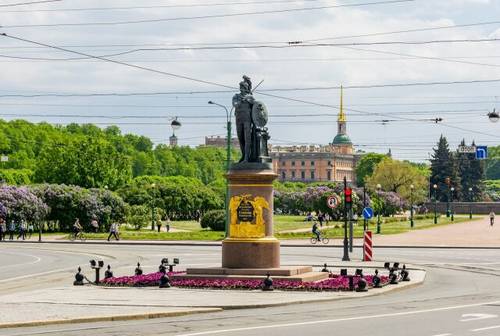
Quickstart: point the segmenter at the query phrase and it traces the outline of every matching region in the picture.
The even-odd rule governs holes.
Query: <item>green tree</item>
[[[373,153],[368,153],[363,155],[356,165],[356,170],[355,168],[356,175],[356,179],[358,186],[365,186],[366,178],[372,175],[374,170],[378,163],[388,156],[383,154]]]
[[[452,153],[450,152],[448,143],[445,137],[442,134],[432,156],[431,161],[431,173],[430,180],[431,184],[435,184],[438,186],[437,191],[437,199],[441,201],[447,201],[449,198],[449,188],[453,186],[457,191],[456,195],[459,195],[461,187],[461,182],[455,159]]]
[[[456,199],[461,199],[465,201],[477,201],[482,199],[482,195],[484,174],[484,166],[482,161],[476,159],[474,153],[456,153],[457,158],[456,160],[461,182],[462,197],[461,198],[457,195]],[[460,145],[465,146],[466,144],[463,139]],[[469,192],[469,188],[472,188],[472,192]],[[472,146],[475,145],[473,141]]]
[[[391,191],[401,195],[404,199],[409,200],[411,196],[414,202],[418,203],[424,200],[426,192],[427,180],[425,176],[418,168],[413,166],[407,162],[398,161],[390,158],[385,158],[376,166],[372,175],[367,178],[366,182],[371,190],[377,190],[377,184],[380,184],[383,191]],[[411,185],[413,185],[415,189],[411,190]]]
[[[496,146],[494,146],[488,147],[488,160],[486,160],[485,175],[487,180],[500,180],[500,145]],[[1,144],[1,139],[0,142]]]

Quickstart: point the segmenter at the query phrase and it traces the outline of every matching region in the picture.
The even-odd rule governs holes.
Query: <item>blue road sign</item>
[[[362,212],[364,218],[366,219],[370,219],[372,218],[374,213],[373,209],[369,207],[365,207],[363,210],[363,214]]]
[[[487,159],[488,154],[487,150],[487,146],[476,146],[476,159],[481,160]]]

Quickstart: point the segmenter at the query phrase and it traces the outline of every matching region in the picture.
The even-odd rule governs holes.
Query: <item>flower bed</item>
[[[171,279],[171,285],[175,287],[194,288],[227,289],[246,289],[253,290],[262,288],[263,279],[248,280],[228,279]],[[324,280],[313,282],[307,282],[284,280],[273,280],[273,288],[281,290],[296,290],[319,291],[344,291],[349,289],[349,278],[344,276],[334,276]],[[158,286],[162,274],[158,272],[137,276],[132,276],[116,277],[103,280],[100,284],[108,286],[128,286],[133,287]],[[373,276],[369,275],[364,277],[367,282],[371,288]],[[387,284],[389,280],[387,276],[381,276],[381,285]],[[184,272],[173,272],[167,274],[168,276],[175,275],[184,274]],[[356,286],[360,278],[354,275],[354,285]]]

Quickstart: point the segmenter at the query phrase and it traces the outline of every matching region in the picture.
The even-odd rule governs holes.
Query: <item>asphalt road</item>
[[[411,336],[500,335],[500,250],[458,249],[409,249],[375,249],[375,259],[383,261],[394,261],[424,265],[428,272],[425,284],[415,288],[370,298],[247,310],[232,310],[216,313],[170,318],[136,321],[65,325],[30,328],[3,329],[1,335],[87,335],[91,333],[106,335],[285,335],[368,335],[379,336],[400,335]],[[220,264],[220,248],[197,246],[147,246],[46,244],[42,245],[24,244],[0,244],[0,292],[8,292],[55,286],[70,282],[75,269],[79,264],[87,268],[88,260],[97,257],[111,263],[116,274],[131,274],[138,260],[147,272],[154,270],[162,257],[179,257],[183,266],[215,266]],[[342,251],[338,248],[310,247],[282,248],[282,264],[321,264],[341,261]],[[353,260],[361,258],[360,251],[354,251]]]

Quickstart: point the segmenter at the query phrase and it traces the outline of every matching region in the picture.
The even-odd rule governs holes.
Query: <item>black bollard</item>
[[[389,262],[385,262],[384,264],[384,268],[387,269],[391,268],[390,267],[390,263]]]
[[[368,291],[367,286],[367,282],[362,276],[358,281],[357,285],[356,292],[366,292]]]
[[[274,290],[273,286],[273,282],[272,278],[271,278],[269,273],[268,273],[266,278],[264,279],[263,284],[262,290],[265,291],[272,291]]]
[[[138,261],[137,266],[135,269],[135,274],[136,276],[144,274],[143,273],[143,271],[141,267],[140,268],[140,264]]]
[[[401,281],[410,281],[409,275],[409,271],[406,270],[406,265],[403,265],[403,267],[400,273],[400,277]]]
[[[349,289],[350,291],[354,291],[355,289],[354,282],[354,278],[352,275],[348,277],[349,281]]]
[[[78,267],[78,271],[75,275],[75,281],[73,283],[74,286],[83,286],[84,284],[83,282],[84,276],[85,275],[81,274],[81,267]]]
[[[111,268],[109,264],[108,263],[107,270],[105,272],[105,279],[112,278],[113,276],[113,271],[112,273]]]
[[[347,269],[341,269],[340,271],[340,275],[343,276],[347,276]]]
[[[356,269],[355,274],[357,276],[361,276],[362,278],[363,274],[363,270],[361,269]]]
[[[390,281],[389,284],[394,285],[398,284],[398,277],[396,273],[392,272],[389,276]]]
[[[329,271],[327,267],[327,265],[325,262],[324,267],[321,271],[322,272],[330,273],[329,272]]]
[[[379,274],[379,271],[377,270],[375,270],[375,275],[374,275],[372,280],[373,286],[373,288],[381,288],[381,280],[378,274]]]

